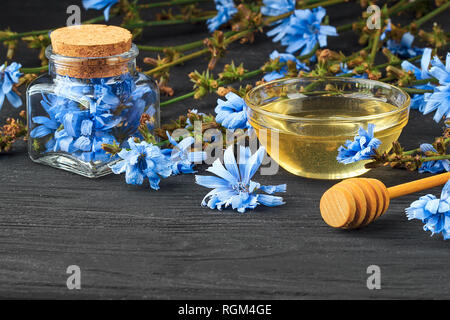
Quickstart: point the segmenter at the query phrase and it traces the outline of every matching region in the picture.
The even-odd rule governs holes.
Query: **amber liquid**
[[[275,102],[264,106],[263,110],[283,115],[315,119],[324,117],[327,121],[311,122],[286,120],[266,115],[259,115],[250,119],[251,124],[255,129],[259,139],[267,149],[272,158],[288,171],[299,176],[322,179],[340,179],[359,175],[368,171],[363,165],[368,161],[361,161],[347,165],[339,163],[336,159],[338,148],[348,140],[353,140],[360,126],[366,129],[369,122],[375,124],[375,137],[380,139],[382,143],[378,150],[382,152],[389,150],[392,146],[392,142],[397,140],[408,119],[408,111],[375,119],[362,119],[355,121],[355,117],[371,116],[397,110],[397,107],[383,101],[343,97],[313,97],[307,98],[289,99]]]

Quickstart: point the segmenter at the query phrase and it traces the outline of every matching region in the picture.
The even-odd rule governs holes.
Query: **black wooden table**
[[[449,244],[438,235],[432,238],[423,230],[421,221],[407,221],[403,210],[424,192],[394,200],[387,214],[367,228],[350,232],[331,229],[322,221],[318,208],[320,196],[334,181],[309,180],[292,175],[283,170],[274,176],[257,176],[257,182],[268,184],[287,183],[286,205],[276,208],[259,207],[252,212],[241,214],[228,210],[220,212],[201,207],[199,203],[208,190],[195,184],[193,175],[176,176],[162,181],[160,191],[125,184],[123,176],[112,175],[94,180],[33,163],[28,158],[24,144],[18,144],[13,153],[0,155],[0,297],[5,298],[257,298],[285,298],[292,299],[315,298],[448,298],[450,293]],[[66,23],[66,6],[74,1],[12,1],[2,2],[0,13],[0,30],[9,27],[16,31],[45,29]],[[247,70],[261,66],[273,49],[284,50],[263,35],[258,35],[254,45],[235,44],[216,69],[220,71],[226,61],[244,62]],[[173,45],[204,38],[208,34],[202,24],[147,29],[141,43],[156,45]],[[400,140],[409,149],[422,142],[431,142],[442,130],[431,118],[413,111]],[[162,108],[162,121],[166,122],[191,108],[212,113],[217,96],[198,101],[188,100]],[[208,61],[200,58],[173,69],[171,82],[178,96],[192,89],[186,74],[194,69],[203,71]],[[376,169],[364,176],[381,179],[389,186],[427,176],[394,169]],[[351,21],[362,13],[359,5],[350,3],[328,9],[331,24],[337,26]],[[329,47],[347,53],[357,46],[357,36],[348,31],[338,38],[329,38]],[[66,286],[66,267],[77,264],[81,269],[81,290],[68,290]],[[368,290],[366,283],[368,265],[378,265],[381,269],[381,290]],[[28,67],[40,65],[35,55],[21,43],[15,60]],[[2,122],[6,116],[16,115],[17,111],[6,105],[0,113]],[[83,11],[83,20],[96,16],[101,12]],[[440,187],[428,191],[438,195]],[[143,52],[140,57],[156,55]],[[445,23],[443,16],[434,20]],[[396,21],[407,21],[405,16]],[[1,62],[5,53],[2,48]]]

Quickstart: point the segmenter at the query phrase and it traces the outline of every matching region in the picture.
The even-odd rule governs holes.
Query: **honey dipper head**
[[[323,220],[329,225],[336,228],[343,228],[350,229],[362,227],[370,223],[379,217],[387,210],[389,203],[389,194],[384,184],[378,180],[374,179],[360,178],[351,178],[343,181],[335,185],[325,192],[322,197],[320,203],[320,209]]]

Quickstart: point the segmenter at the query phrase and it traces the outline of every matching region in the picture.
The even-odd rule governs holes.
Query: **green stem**
[[[264,72],[260,69],[255,69],[257,70],[250,71],[246,73],[243,76],[242,74],[242,79],[246,79],[254,77],[263,73]],[[225,84],[229,84],[227,83],[222,83]]]
[[[403,152],[403,155],[411,155],[421,151],[421,149],[419,148],[415,148],[417,149],[414,149],[406,151]],[[446,146],[449,142],[450,144],[450,138],[448,138],[444,140],[444,146]]]
[[[433,90],[420,89],[404,87],[399,87],[403,90],[408,93],[415,94],[431,93],[435,91]]]
[[[450,155],[441,155],[439,156],[426,157],[422,158],[423,163],[424,162],[433,161],[441,160],[450,159]]]
[[[396,80],[396,77],[394,76],[388,76],[390,77],[386,77],[378,80],[378,81],[383,82],[387,82],[391,81]]]
[[[162,147],[162,146],[170,144],[170,141],[168,140],[165,140],[161,141],[157,143],[154,144],[155,146]]]
[[[406,1],[407,3],[403,6],[400,7],[400,6],[395,5],[391,7],[388,11],[388,15],[391,16],[395,14],[399,13],[408,9],[416,5],[421,2],[426,1],[424,0],[417,0],[413,1]]]
[[[379,28],[375,33],[372,42],[372,46],[370,54],[368,60],[369,58],[369,64],[372,66],[375,60],[376,54],[378,49],[378,45],[380,37],[381,32],[381,28]]]
[[[403,62],[401,60],[396,62],[390,63],[386,63],[375,66],[374,68],[378,70],[379,69],[384,68],[390,65],[394,66],[399,65]],[[407,59],[407,61],[412,62],[416,61],[421,59],[422,55],[420,55]]]
[[[150,75],[154,74],[160,71],[168,68],[182,63],[201,56],[209,52],[209,49],[204,49],[200,50],[184,56],[171,62],[154,68],[148,71],[144,72],[145,74]]]
[[[416,80],[411,83],[411,85],[419,85],[431,83],[435,84],[439,84],[439,81],[437,79],[433,78],[430,78],[426,79]]]
[[[48,70],[48,65],[46,65],[44,66],[32,68],[21,68],[20,71],[21,72],[25,74],[35,74],[43,72]]]
[[[150,75],[154,74],[160,71],[187,61],[201,56],[209,52],[209,51],[208,47],[204,49],[200,50],[184,56],[169,63],[159,66],[143,73]],[[230,37],[224,40],[226,46],[227,45],[238,40],[250,33],[253,32],[253,28],[249,30],[245,30],[241,32],[237,33]]]
[[[392,65],[392,66],[399,65],[403,62],[401,61],[397,61],[399,62],[388,63],[380,64],[373,67],[376,70],[387,67],[387,66]],[[358,73],[351,72],[349,73],[343,74],[336,77],[350,77],[356,75],[358,75]],[[412,62],[420,59],[421,58],[421,54],[420,56],[417,56],[406,60]],[[413,83],[414,85],[417,83]]]
[[[9,36],[5,36],[0,38],[0,42],[18,39],[29,36],[36,36],[45,34],[49,32],[51,30],[37,30],[39,31],[34,31],[19,33],[14,34]]]
[[[183,19],[163,20],[151,21],[145,21],[137,23],[125,25],[124,27],[128,29],[132,29],[144,27],[164,26],[188,23],[188,22],[192,23],[204,21],[213,17],[215,16],[213,15],[209,15],[207,16],[201,17],[197,17],[187,20],[187,21]]]
[[[417,160],[421,160],[423,162],[436,161],[441,160],[450,159],[450,155],[439,155],[441,156],[422,157],[418,159]],[[385,164],[392,163],[390,162],[398,163],[402,163],[415,162],[416,160],[416,159],[411,159],[405,158],[407,159],[403,159],[387,161],[386,160]]]
[[[171,47],[152,46],[138,45],[138,49],[145,51],[163,52],[167,49],[171,49],[180,52],[188,51],[202,46],[204,42],[204,40],[200,40],[196,41],[180,45]],[[227,37],[231,36],[237,33],[236,31],[229,31],[224,33],[224,36]]]
[[[163,52],[167,47],[154,46],[144,45],[137,45],[138,49],[142,51],[160,52]]]
[[[175,103],[186,99],[194,96],[195,94],[195,92],[193,91],[184,95],[177,97],[174,98],[163,102],[161,102],[160,106],[163,107],[169,104]]]
[[[310,9],[315,8],[319,6],[326,7],[324,6],[329,6],[337,4],[348,1],[346,0],[328,0],[328,1],[317,3],[311,4],[304,7],[301,9]]]
[[[41,30],[18,33],[8,36],[2,37],[0,38],[0,42],[1,42],[18,39],[29,36],[36,36],[46,34],[53,30],[54,29],[49,29],[45,30]],[[104,21],[104,16],[100,16],[83,22],[82,24],[91,24],[99,22]],[[115,15],[116,14],[111,13],[111,17]]]
[[[403,8],[403,5],[409,2],[407,1],[409,0],[402,0],[391,6],[387,11],[387,15],[389,16],[395,14],[398,9]]]
[[[181,101],[194,96],[195,92],[193,91],[191,92],[186,94],[163,102],[159,105],[162,107]],[[241,76],[242,79],[247,79],[261,74],[264,72],[260,69],[258,69],[248,72]],[[231,84],[224,81],[219,81],[219,86],[227,84]]]
[[[202,46],[203,44],[203,40],[199,40],[199,41],[192,42],[187,44],[178,46],[170,47],[153,46],[139,45],[138,46],[139,49],[145,51],[162,52],[166,50],[167,49],[172,49],[179,52],[182,52],[194,49]]]
[[[323,0],[299,0],[295,2],[298,7],[299,8],[303,9],[304,7],[304,6],[316,3],[323,1]]]
[[[352,29],[353,23],[350,23],[336,27],[336,29],[338,32],[345,31],[351,29]]]
[[[415,153],[420,151],[421,149],[419,148],[415,148],[417,149],[413,149],[408,151],[403,152],[403,155],[411,155]]]
[[[426,15],[419,19],[415,22],[415,26],[418,28],[424,23],[431,19],[440,13],[444,11],[450,7],[450,1],[447,1],[447,2],[436,9],[432,11]]]
[[[139,5],[138,7],[143,9],[156,8],[158,7],[169,6],[184,5],[196,3],[201,2],[206,2],[211,0],[173,0],[171,1],[166,1]]]

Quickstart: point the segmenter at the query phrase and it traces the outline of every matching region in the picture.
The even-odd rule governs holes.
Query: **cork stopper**
[[[65,27],[54,30],[50,35],[53,53],[65,57],[56,63],[56,73],[78,78],[94,78],[115,76],[126,72],[125,59],[119,55],[127,52],[131,49],[132,41],[132,36],[130,32],[123,28],[115,26],[99,25],[82,25]]]

